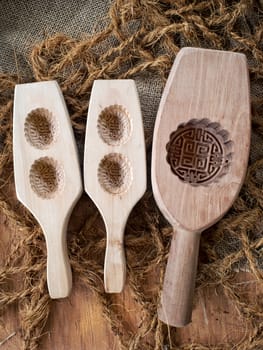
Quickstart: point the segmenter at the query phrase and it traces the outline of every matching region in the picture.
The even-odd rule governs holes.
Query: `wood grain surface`
[[[62,300],[52,300],[51,314],[47,325],[43,333],[42,343],[38,350],[84,350],[88,349],[97,350],[119,350],[118,344],[102,312],[101,307],[96,298],[89,289],[75,282],[73,277],[73,289],[70,297]],[[206,344],[211,346],[231,342],[234,346],[245,337],[249,337],[253,330],[249,320],[244,320],[239,314],[235,306],[224,294],[221,287],[208,286],[196,293],[191,324],[183,328],[177,329],[177,345],[192,342]],[[17,350],[22,349],[22,341],[19,326],[18,310],[16,306],[8,308],[1,316],[0,329],[0,350]],[[236,286],[242,293],[248,304],[253,304],[262,293],[263,289],[252,275],[246,272],[241,272],[236,274],[235,280]],[[129,317],[127,321],[135,333],[141,319],[141,311],[135,303],[134,304],[130,289],[126,286],[123,292],[118,296],[119,307],[128,313]],[[0,214],[0,261],[4,260],[10,238],[10,228],[6,224],[6,218]],[[10,335],[10,340],[6,340]]]
[[[104,268],[104,278],[105,290],[110,293],[116,293],[121,292],[124,286],[126,277],[126,264],[125,253],[123,248],[124,232],[128,217],[132,209],[146,191],[146,164],[145,141],[140,103],[135,82],[128,80],[94,80],[89,106],[86,130],[84,164],[84,182],[85,190],[97,206],[103,218],[107,233],[107,243]]]
[[[61,300],[52,300],[51,313],[43,334],[42,342],[38,350],[82,350],[86,349],[99,350],[119,350],[119,345],[117,340],[113,334],[108,322],[103,315],[101,306],[92,291],[82,285],[73,277],[73,290],[68,298]],[[225,295],[222,287],[206,286],[205,288],[196,290],[191,324],[176,331],[178,345],[191,342],[205,344],[209,346],[222,344],[230,342],[234,345],[238,344],[241,340],[252,335],[253,328],[249,320],[244,320],[239,314],[235,306]],[[11,306],[1,315],[0,330],[0,350],[15,350],[22,349],[22,343],[17,306]],[[126,285],[122,293],[115,297],[119,309],[125,312],[127,325],[135,333],[141,321],[142,311],[134,301],[131,290]],[[242,291],[248,303],[253,303],[263,291],[253,276],[245,272],[236,273],[235,280],[236,286]],[[12,237],[13,229],[7,226],[5,217],[0,214],[0,260],[4,260],[8,250],[8,245]],[[10,289],[14,282],[10,281]],[[154,346],[154,339],[150,340]],[[152,289],[158,287],[153,285]],[[76,216],[73,220],[77,220]]]
[[[245,55],[231,52],[193,48],[183,48],[177,55],[170,73],[161,99],[154,130],[152,156],[152,181],[154,197],[163,214],[174,228],[176,235],[171,246],[166,269],[160,307],[158,315],[162,321],[177,327],[183,327],[191,321],[191,309],[198,256],[200,233],[220,219],[232,205],[240,190],[246,174],[250,145],[250,132],[251,126],[248,69]]]
[[[69,218],[74,207],[82,192],[82,182],[76,144],[68,112],[60,87],[56,81],[41,82],[16,85],[14,101],[13,144],[15,182],[17,197],[23,205],[29,209],[43,229],[47,247],[47,274],[49,293],[52,298],[63,298],[69,295],[72,285],[72,275],[67,252],[66,235]]]
[[[164,90],[157,115],[153,138],[152,161],[152,180],[154,195],[162,212],[174,228],[180,225],[191,231],[202,231],[217,221],[232,205],[240,189],[246,173],[250,144],[250,131],[251,127],[250,110],[249,85],[246,57],[242,54],[221,51],[190,48],[182,48],[176,58]],[[231,150],[232,157],[227,171],[222,177],[212,177],[208,183],[205,178],[198,182],[180,178],[171,171],[171,165],[167,162],[168,153],[167,148],[171,135],[180,126],[193,120],[200,121],[206,119],[216,131],[220,128],[228,135],[226,140],[232,143]],[[185,157],[191,157],[190,144],[185,150]],[[191,170],[194,166],[189,158],[186,167]],[[199,128],[205,130],[204,126],[199,126],[193,122],[192,129]],[[196,169],[201,171],[203,164],[197,164]],[[201,148],[199,152],[205,154],[205,150]],[[176,190],[176,197],[172,190]],[[209,169],[205,168],[204,174]],[[223,157],[227,156],[223,153]]]

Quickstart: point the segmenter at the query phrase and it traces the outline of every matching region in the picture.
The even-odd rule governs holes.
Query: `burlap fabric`
[[[75,36],[79,36],[99,30],[105,23],[106,16],[110,5],[110,1],[99,0],[93,1],[78,0],[73,2],[66,2],[61,0],[51,1],[46,0],[42,1],[38,1],[30,0],[25,2],[23,1],[7,0],[0,3],[0,13],[1,17],[0,26],[0,43],[1,47],[0,58],[0,68],[2,72],[17,73],[17,69],[24,73],[32,77],[32,70],[28,61],[28,54],[33,45],[38,41],[42,40],[46,35],[51,35],[59,32]]]
[[[24,349],[36,349],[50,312],[50,302],[47,291],[45,269],[46,251],[42,233],[37,223],[13,196],[12,139],[12,106],[13,90],[16,83],[56,79],[60,84],[68,106],[82,159],[85,123],[90,93],[94,79],[132,78],[136,80],[142,107],[149,162],[153,125],[162,90],[172,63],[181,46],[194,46],[237,51],[247,54],[250,73],[253,125],[252,143],[247,177],[239,197],[226,217],[205,233],[202,238],[197,288],[202,288],[207,284],[222,285],[224,292],[233,302],[244,320],[250,319],[252,328],[235,349],[263,349],[262,324],[262,302],[248,306],[240,285],[238,290],[232,279],[237,269],[247,269],[254,275],[258,284],[262,284],[262,274],[263,162],[263,124],[262,120],[263,104],[262,84],[263,80],[263,16],[261,4],[257,1],[228,1],[222,0],[194,1],[116,0],[111,3],[100,1],[79,1],[71,2],[42,0],[25,2],[7,1],[0,3],[1,16],[0,25],[0,130],[1,134],[0,163],[0,205],[2,213],[6,218],[12,240],[0,270],[0,307],[7,313],[9,305],[17,304],[22,336],[24,341]],[[82,205],[87,207],[87,216],[69,229],[69,253],[75,277],[96,293],[121,349],[232,349],[234,344],[223,344],[213,347],[208,344],[186,344],[178,347],[175,328],[169,330],[158,321],[156,314],[160,288],[168,251],[171,229],[159,213],[152,198],[149,179],[149,190],[133,212],[128,222],[125,239],[128,267],[128,281],[136,301],[142,309],[141,323],[135,333],[125,320],[125,316],[115,306],[115,297],[104,293],[102,284],[103,260],[105,245],[105,231],[96,209],[85,196],[76,208],[72,221]],[[150,281],[154,287],[149,289],[146,283]]]

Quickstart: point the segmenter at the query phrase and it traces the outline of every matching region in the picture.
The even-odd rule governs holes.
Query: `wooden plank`
[[[157,314],[161,320],[172,326],[182,327],[191,322],[191,314],[200,239],[201,232],[214,224],[230,209],[240,190],[246,173],[250,144],[250,108],[248,70],[245,55],[231,52],[194,48],[182,48],[176,58],[164,90],[157,115],[153,138],[152,161],[152,181],[154,197],[161,211],[173,227],[175,233],[172,239],[165,275],[160,308]]]
[[[60,87],[56,81],[40,82],[16,85],[14,100],[13,142],[14,158],[14,172],[17,197],[23,205],[29,209],[41,226],[46,239],[47,251],[47,274],[49,293],[52,298],[62,298],[69,295],[72,285],[72,276],[68,256],[66,241],[67,224],[73,208],[80,197],[82,192],[82,182],[76,144],[68,112]]]
[[[89,289],[77,282],[73,286],[72,294],[66,299],[52,301],[51,314],[43,334],[42,343],[38,350],[66,350],[73,349],[84,350],[88,349],[101,350],[119,350],[119,345],[111,330],[108,322],[103,315],[101,306],[96,298]],[[230,342],[236,344],[243,339],[249,337],[253,329],[249,321],[242,318],[238,313],[234,304],[223,294],[222,289],[211,286],[207,286],[196,294],[196,304],[193,311],[193,322],[189,325],[176,331],[176,344],[183,344],[192,342],[204,344],[209,346]],[[15,332],[11,338],[1,345],[1,350],[13,350],[22,349],[22,342],[18,314],[18,309],[15,305],[7,308],[2,314],[0,325],[0,343]],[[116,298],[119,309],[123,311],[127,317],[125,319],[133,333],[136,334],[142,314],[139,306],[135,303],[130,288],[126,286],[123,293]],[[248,304],[253,304],[263,292],[263,287],[256,281],[254,276],[249,273],[240,272],[236,276],[235,281],[236,285],[246,298]],[[2,262],[6,253],[10,236],[10,229],[6,226],[4,217],[0,214],[0,237],[1,247],[0,254]],[[151,289],[156,289],[157,285],[151,285]],[[78,227],[78,223],[71,222]],[[153,344],[154,338],[150,335]],[[85,205],[82,212],[86,210]],[[12,285],[10,280],[10,290]]]
[[[84,162],[84,178],[85,190],[97,206],[103,218],[107,233],[107,242],[104,267],[104,280],[105,290],[110,293],[116,293],[121,292],[124,286],[126,277],[126,261],[123,245],[125,225],[131,210],[143,195],[146,190],[146,163],[145,142],[140,104],[136,86],[133,80],[123,79],[125,80],[95,80],[93,86],[89,106],[86,130]]]

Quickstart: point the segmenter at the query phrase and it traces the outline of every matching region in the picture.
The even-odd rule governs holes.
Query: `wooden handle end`
[[[192,310],[188,308],[184,314],[180,313],[176,313],[174,310],[175,308],[174,306],[166,308],[164,303],[162,299],[161,304],[162,305],[158,310],[158,318],[163,322],[171,326],[179,328],[187,326],[192,321],[191,317],[192,313]]]
[[[114,241],[109,241],[106,250],[104,270],[104,279],[105,291],[108,293],[118,293],[122,292],[125,284],[126,274],[126,262],[124,250],[122,242],[118,241],[112,242]]]
[[[183,327],[191,322],[193,296],[194,292],[196,272],[197,268],[200,236],[200,232],[191,232],[181,228],[177,228],[176,232],[173,236],[170,249],[165,275],[160,307],[158,311],[158,316],[161,321],[175,327]]]
[[[47,252],[47,282],[48,286],[49,294],[52,299],[56,299],[68,297],[71,291],[72,287],[72,273],[67,250],[66,233],[64,228],[60,229],[62,230],[58,230],[56,235],[46,234]]]

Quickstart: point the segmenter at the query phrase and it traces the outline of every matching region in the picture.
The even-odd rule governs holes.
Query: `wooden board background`
[[[97,350],[118,350],[119,346],[106,320],[102,315],[101,307],[91,291],[78,283],[74,283],[72,292],[69,298],[62,300],[53,300],[51,308],[51,314],[43,335],[42,343],[39,350],[69,350],[73,349],[80,350],[88,349]],[[228,342],[238,344],[244,337],[248,337],[252,330],[250,322],[245,322],[238,313],[231,301],[227,299],[220,288],[207,287],[199,291],[199,303],[195,305],[193,313],[193,322],[185,328],[177,330],[178,345],[187,342],[191,342],[206,344],[211,346]],[[19,329],[19,323],[17,310],[15,306],[8,308],[6,312],[1,315],[0,322],[0,350],[15,350],[22,349],[22,341]],[[252,275],[246,272],[241,272],[236,274],[235,283],[240,287],[247,298],[247,302],[251,304],[263,292]],[[118,298],[120,307],[129,312],[129,320],[135,332],[140,320],[140,313],[137,306],[133,301],[129,287],[126,286],[124,291]],[[0,215],[0,254],[3,258],[9,239],[9,230],[6,226],[4,217]],[[15,334],[7,342],[2,341],[15,332]]]

